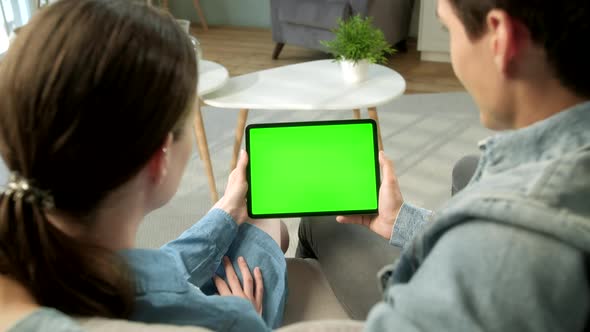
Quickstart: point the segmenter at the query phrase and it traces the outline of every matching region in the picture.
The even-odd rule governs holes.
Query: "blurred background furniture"
[[[203,102],[207,105],[225,109],[239,109],[238,122],[235,132],[235,137],[232,161],[230,165],[230,171],[235,168],[243,138],[245,127],[250,109],[285,112],[300,111],[311,113],[311,117],[319,110],[336,112],[353,110],[353,117],[358,120],[361,115],[360,110],[366,108],[369,117],[376,121],[379,150],[383,147],[377,107],[386,104],[402,95],[406,88],[405,79],[397,72],[384,66],[373,64],[369,67],[368,78],[360,84],[352,85],[345,82],[342,78],[340,66],[330,60],[318,60],[273,68],[230,78],[225,85],[209,94],[202,96]]]
[[[194,2],[194,7],[196,8],[198,16],[199,16],[199,20],[203,29],[203,30],[207,31],[208,30],[208,26],[204,13],[200,4],[200,0],[193,0]],[[169,7],[169,0],[161,0],[160,2],[163,8],[167,9],[168,11]],[[152,5],[153,1],[154,0],[147,0],[148,4]]]
[[[203,60],[198,61],[199,71],[199,83],[197,87],[197,94],[200,98],[195,103],[195,107],[194,130],[200,157],[203,162],[203,166],[207,175],[209,185],[211,201],[213,204],[218,201],[219,197],[216,186],[209,150],[201,109],[201,102],[200,97],[208,93],[215,91],[225,85],[229,78],[229,74],[226,68],[219,64],[211,61]]]
[[[421,60],[426,61],[450,62],[449,33],[441,23],[436,15],[436,0],[422,0],[420,10],[420,19],[418,41],[418,49],[420,52]]]
[[[327,50],[320,44],[321,40],[332,40],[335,35],[331,32],[337,25],[338,19],[345,19],[357,14],[373,17],[375,26],[382,30],[388,42],[401,52],[406,50],[405,42],[408,36],[414,0],[271,0],[271,19],[273,40],[276,44],[272,58],[276,60],[285,44],[290,44],[323,51]]]

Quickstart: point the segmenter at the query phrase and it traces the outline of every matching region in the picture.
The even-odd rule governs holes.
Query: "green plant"
[[[355,15],[346,20],[339,19],[337,28],[332,31],[336,34],[335,39],[328,41],[320,41],[328,50],[334,56],[337,61],[346,60],[354,61],[356,63],[361,60],[366,60],[371,63],[385,63],[387,60],[386,55],[396,52],[385,39],[383,32],[374,26],[370,17],[364,18],[359,15]]]

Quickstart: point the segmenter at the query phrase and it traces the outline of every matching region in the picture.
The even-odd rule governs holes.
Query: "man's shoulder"
[[[368,320],[368,331],[403,330],[482,330],[507,331],[520,330],[541,331],[576,330],[575,326],[585,322],[589,300],[584,252],[557,239],[508,224],[501,224],[483,219],[470,219],[446,231],[435,244],[429,254],[420,261],[406,261],[404,267],[417,269],[409,277],[393,284],[386,290],[384,301],[373,309]],[[571,304],[564,308],[563,303]]]

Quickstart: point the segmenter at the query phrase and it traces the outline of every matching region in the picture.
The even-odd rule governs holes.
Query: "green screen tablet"
[[[246,129],[246,149],[249,155],[248,176],[249,188],[247,203],[249,216],[253,218],[286,217],[321,215],[369,214],[378,212],[378,189],[380,184],[376,125],[373,120],[358,120],[286,123],[260,124],[249,125]]]

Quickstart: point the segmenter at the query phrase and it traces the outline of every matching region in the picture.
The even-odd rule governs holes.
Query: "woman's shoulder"
[[[29,332],[44,331],[67,332],[80,332],[84,330],[75,322],[71,318],[57,310],[49,308],[40,308],[22,319],[9,329],[8,332]]]

